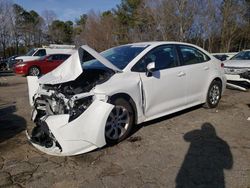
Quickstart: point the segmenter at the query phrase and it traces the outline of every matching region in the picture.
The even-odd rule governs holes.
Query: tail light
[[[221,63],[221,68],[224,68],[224,63]]]

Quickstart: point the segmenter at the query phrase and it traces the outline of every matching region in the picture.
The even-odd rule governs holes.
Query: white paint
[[[56,69],[38,80],[39,84],[58,84],[74,80],[82,73],[82,69],[79,54],[84,49],[107,67],[117,72],[110,79],[103,83],[95,86],[89,93],[84,93],[76,95],[83,97],[93,95],[94,101],[88,108],[88,109],[72,122],[68,122],[69,116],[68,114],[49,116],[46,121],[51,131],[64,150],[58,155],[74,155],[87,152],[105,145],[105,124],[109,114],[113,107],[113,105],[106,103],[109,96],[122,93],[130,96],[135,105],[137,117],[135,120],[136,123],[141,123],[150,120],[200,104],[206,101],[208,89],[212,81],[216,78],[222,79],[222,90],[224,91],[226,84],[226,80],[223,69],[221,66],[221,62],[202,49],[194,45],[184,43],[168,42],[149,42],[147,43],[139,43],[134,45],[144,45],[149,46],[139,54],[121,71],[99,54],[87,46],[82,46],[80,50],[74,54],[60,66]],[[132,72],[131,69],[141,58],[151,50],[160,45],[165,44],[183,44],[195,47],[211,58],[208,62],[190,65],[174,67],[153,72],[151,77],[146,76],[146,72]],[[55,147],[50,150],[35,146],[47,153],[53,154]],[[38,92],[44,93],[42,89]]]
[[[27,76],[28,87],[29,97],[29,102],[32,107],[33,105],[33,97],[37,91],[39,87],[38,78],[37,76]]]
[[[113,108],[113,105],[106,103],[101,101],[95,100],[85,112],[76,119],[71,122],[68,122],[69,118],[68,114],[49,116],[45,121],[49,128],[62,148],[62,152],[55,148],[56,147],[48,148],[42,147],[36,144],[32,143],[36,148],[48,154],[55,155],[68,156],[75,155],[88,152],[94,149],[102,147],[106,144],[104,130],[107,119],[109,114]]]

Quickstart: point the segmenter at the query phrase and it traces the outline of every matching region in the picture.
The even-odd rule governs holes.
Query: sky
[[[21,5],[24,9],[29,10],[27,11],[33,10],[37,12],[41,15],[44,10],[53,10],[56,14],[58,19],[65,21],[69,20],[73,21],[77,18],[79,18],[81,14],[87,13],[92,10],[97,11],[101,11],[109,10],[116,7],[116,5],[120,3],[122,1],[120,0],[11,0],[15,3]]]

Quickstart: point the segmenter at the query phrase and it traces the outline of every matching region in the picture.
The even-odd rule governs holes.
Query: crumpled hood
[[[78,51],[71,55],[68,59],[55,69],[47,74],[41,77],[38,81],[39,84],[56,84],[68,82],[74,80],[83,72],[81,62],[81,58],[84,52],[85,51],[92,55],[95,58],[105,66],[115,71],[120,72],[121,72],[121,70],[115,66],[105,58],[102,56],[97,52],[86,45],[82,45],[78,50]]]
[[[243,68],[250,68],[250,60],[227,60],[229,61],[225,61],[224,66],[227,67]]]

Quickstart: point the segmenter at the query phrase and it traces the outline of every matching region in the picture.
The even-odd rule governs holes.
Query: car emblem
[[[234,69],[230,69],[230,72],[234,72]]]

